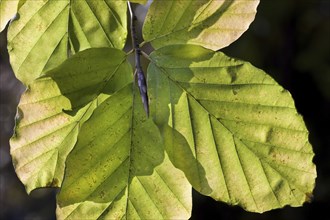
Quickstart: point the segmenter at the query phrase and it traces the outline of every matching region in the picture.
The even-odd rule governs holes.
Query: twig
[[[136,24],[137,18],[134,13],[131,6],[130,2],[128,0],[128,6],[130,14],[131,22],[130,26],[131,28],[131,34],[133,50],[135,51],[135,77],[138,83],[140,94],[144,108],[144,109],[146,113],[148,117],[149,115],[149,104],[147,92],[147,86],[146,81],[143,70],[141,66],[141,63],[140,58],[142,53],[138,42],[136,30]]]

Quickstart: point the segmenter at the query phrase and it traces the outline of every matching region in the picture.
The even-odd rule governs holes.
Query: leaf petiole
[[[144,57],[150,61],[151,61],[151,60],[148,54],[143,51],[141,51],[141,53]]]

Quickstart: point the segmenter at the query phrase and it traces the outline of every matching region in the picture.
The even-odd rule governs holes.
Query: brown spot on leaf
[[[313,196],[314,197],[312,193],[306,193],[305,196],[305,201],[309,203],[313,200]]]
[[[59,180],[57,178],[53,178],[52,182],[48,182],[46,185],[46,187],[59,187]]]
[[[100,193],[100,197],[102,200],[105,196],[105,192],[102,190]]]

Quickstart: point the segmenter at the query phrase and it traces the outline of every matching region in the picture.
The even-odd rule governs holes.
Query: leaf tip
[[[310,203],[313,201],[314,197],[314,195],[310,192],[306,193],[305,194],[305,202]]]

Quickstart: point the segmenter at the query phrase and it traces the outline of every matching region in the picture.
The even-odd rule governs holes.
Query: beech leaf
[[[229,45],[240,37],[248,28],[250,24],[254,19],[259,0],[197,0],[178,0],[174,1],[154,0],[149,9],[145,21],[143,29],[143,34],[145,41],[150,42],[155,49],[168,45],[177,44],[182,44],[186,43],[199,45],[214,50],[218,50]]]
[[[124,86],[132,80],[132,70],[126,59],[125,53],[119,50],[111,48],[99,48],[97,49],[89,49],[82,52],[78,53],[67,60],[60,66],[46,73],[45,76],[34,81],[29,87],[23,95],[18,107],[18,117],[15,129],[15,135],[10,139],[11,149],[11,153],[17,175],[26,187],[27,192],[40,187],[60,187],[63,179],[66,158],[75,145],[81,125],[90,117],[96,107],[113,93]]]
[[[0,32],[2,32],[5,28],[7,24],[15,15],[17,11],[18,5],[19,0],[0,0]]]
[[[139,93],[135,85],[130,84],[114,94],[100,105],[94,112],[91,118],[84,124],[78,137],[77,145],[67,159],[65,179],[58,197],[57,215],[59,219],[179,219],[186,219],[190,217],[191,207],[191,186],[182,172],[173,166],[166,155],[158,128],[151,119],[147,119],[139,96],[134,95],[133,91],[137,94]]]
[[[190,182],[196,190],[217,200],[239,205],[247,210],[255,212],[262,212],[287,205],[296,206],[301,206],[305,201],[309,201],[314,187],[316,174],[315,165],[311,162],[314,155],[308,139],[308,132],[301,116],[297,113],[291,95],[264,72],[246,62],[230,58],[220,52],[216,52],[194,45],[175,45],[164,47],[155,51],[150,56],[152,61],[148,69],[148,79],[151,115],[161,130],[168,153],[174,165],[184,171]]]
[[[55,67],[64,61],[71,53],[75,53],[91,47],[112,47],[122,49],[126,41],[127,29],[127,6],[125,1],[121,1],[101,0],[97,1],[65,0],[57,1],[48,0],[44,1],[27,1],[18,9],[19,17],[11,23],[8,32],[8,48],[11,65],[18,79],[26,85],[30,84],[35,78],[39,77],[42,73]]]
[[[147,0],[130,0],[130,2],[135,3],[143,4],[143,5],[147,3],[149,1]]]

